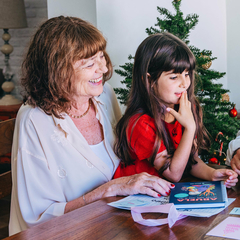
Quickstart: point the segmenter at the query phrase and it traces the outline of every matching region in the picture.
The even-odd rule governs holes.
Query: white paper
[[[235,239],[240,239],[240,218],[238,217],[229,217],[225,219],[215,227],[206,234],[207,235],[215,236],[220,237]]]
[[[111,206],[122,209],[129,210],[133,207],[148,206],[154,206],[161,205],[169,203],[169,197],[163,197],[156,198],[145,195],[138,194],[136,195],[129,196],[117,201],[110,203],[107,204]],[[225,207],[218,208],[214,208],[184,209],[178,209],[177,211],[183,215],[199,217],[209,217],[219,213],[232,203],[235,199],[233,198],[228,198],[228,202],[226,203]]]
[[[240,208],[238,207],[234,207],[236,208],[233,208],[231,212],[228,214],[239,215],[240,215]]]
[[[155,206],[169,203],[169,197],[162,197],[164,196],[157,198],[151,197],[147,195],[146,195],[136,194],[138,195],[133,195],[129,196],[117,201],[109,203],[107,204],[109,205],[113,207],[114,207],[127,210],[131,210],[131,207],[148,206]]]
[[[182,214],[189,216],[204,217],[210,217],[219,213],[222,211],[232,203],[235,199],[236,198],[228,198],[228,202],[226,203],[225,207],[217,208],[207,208],[191,209],[178,209],[177,211]]]

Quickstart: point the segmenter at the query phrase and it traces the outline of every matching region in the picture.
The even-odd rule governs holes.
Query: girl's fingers
[[[166,110],[168,112],[174,116],[176,119],[178,117],[179,113],[174,110],[174,109],[167,107]]]
[[[226,173],[229,177],[229,179],[234,179],[238,177],[238,174],[232,170],[226,170]]]
[[[236,182],[225,182],[225,186],[228,188],[230,188],[236,185]]]
[[[238,182],[238,178],[230,178],[232,179],[229,178],[225,181],[228,183],[232,183],[230,182],[237,183]]]
[[[180,105],[188,105],[189,101],[188,102],[187,92],[185,92],[187,91],[183,92],[180,98]]]

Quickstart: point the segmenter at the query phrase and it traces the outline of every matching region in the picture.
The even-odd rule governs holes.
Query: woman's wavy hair
[[[99,51],[103,51],[107,64],[108,72],[104,74],[103,83],[112,77],[112,65],[109,57],[105,50],[106,48],[106,40],[98,29],[91,24],[79,18],[59,16],[48,20],[41,25],[31,40],[29,48],[22,65],[22,74],[21,83],[23,87],[23,100],[31,105],[40,107],[45,113],[49,115],[53,114],[56,118],[62,118],[61,113],[69,110],[74,101],[74,97],[73,95],[75,86],[73,78],[74,74],[73,64],[78,60],[88,58],[94,55]]]
[[[158,90],[161,86],[158,86],[158,80],[163,71],[169,71],[173,70],[174,73],[181,73],[185,70],[188,70],[191,81],[190,85],[187,91],[188,98],[191,103],[193,115],[196,123],[196,144],[193,143],[189,160],[185,170],[189,171],[192,165],[197,163],[196,162],[193,157],[197,150],[202,148],[206,149],[208,145],[208,137],[202,121],[202,110],[194,94],[194,71],[196,63],[195,58],[191,51],[184,42],[170,33],[165,32],[163,33],[155,34],[148,37],[141,43],[136,52],[134,60],[133,74],[131,91],[130,92],[125,113],[116,126],[116,135],[117,137],[114,149],[115,152],[125,166],[134,164],[134,161],[131,156],[132,149],[128,140],[132,137],[127,138],[127,130],[130,120],[134,115],[139,114],[139,116],[133,126],[134,126],[142,114],[146,114],[153,118],[156,126],[156,136],[153,150],[151,155],[148,160],[153,164],[162,140],[166,148],[169,155],[164,165],[160,170],[161,174],[170,164],[170,160],[173,155],[175,150],[169,134],[166,130],[162,121],[158,119],[164,119],[164,115],[166,110],[164,103],[159,95]],[[175,105],[175,110],[178,110],[179,105]]]

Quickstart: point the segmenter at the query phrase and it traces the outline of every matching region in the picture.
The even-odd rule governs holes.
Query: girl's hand
[[[137,174],[130,176],[118,178],[111,181],[107,183],[107,184],[111,185],[106,188],[103,197],[115,196],[119,195],[123,196],[137,194],[146,194],[153,197],[168,196],[170,193],[170,189],[175,187],[175,185],[167,181],[156,176],[153,176],[149,174],[144,172],[144,173]],[[106,185],[105,183],[103,186]]]
[[[167,108],[166,110],[173,115],[180,124],[186,129],[190,129],[194,131],[195,133],[196,125],[192,112],[191,107],[191,103],[189,100],[188,102],[187,91],[183,92],[180,98],[179,108],[178,112],[171,108]]]
[[[216,169],[213,171],[212,180],[213,181],[225,181],[225,183],[226,187],[231,188],[233,186],[235,186],[238,181],[238,174],[232,170],[228,169]]]

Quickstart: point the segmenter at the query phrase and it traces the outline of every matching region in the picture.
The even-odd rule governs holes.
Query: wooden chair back
[[[15,123],[15,118],[13,119],[11,119],[3,121],[0,122],[0,157],[4,156],[6,154],[10,153],[12,148],[13,136],[14,129]],[[0,199],[11,194],[12,183],[11,172],[12,171],[10,171],[0,174]]]

